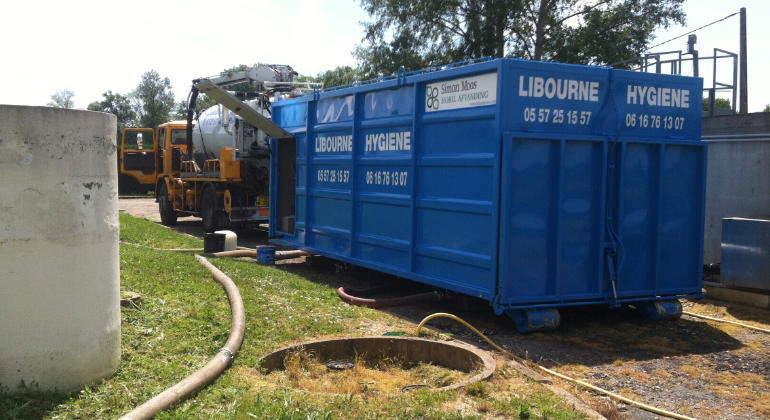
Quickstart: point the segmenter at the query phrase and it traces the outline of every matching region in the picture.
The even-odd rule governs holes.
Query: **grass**
[[[257,368],[242,373],[252,377],[255,385],[300,389],[312,392],[320,392],[340,394],[364,394],[367,398],[380,394],[396,394],[408,385],[423,385],[432,388],[437,388],[451,385],[471,376],[476,372],[467,373],[425,363],[410,365],[404,363],[398,357],[376,360],[370,360],[362,355],[357,355],[352,361],[353,367],[342,370],[331,370],[326,366],[327,361],[318,359],[315,354],[301,348],[289,353],[284,359],[283,364],[286,368],[264,374]],[[472,388],[476,389],[480,383],[474,383]]]
[[[232,367],[213,383],[182,403],[158,415],[159,419],[216,418],[324,419],[333,418],[467,418],[496,417],[567,419],[584,418],[540,385],[506,369],[499,370],[489,382],[462,390],[437,393],[421,390],[396,395],[375,393],[358,396],[308,393],[290,388],[254,385],[253,371],[260,358],[276,348],[313,338],[363,334],[369,325],[387,325],[390,330],[413,331],[414,325],[379,311],[346,305],[336,296],[337,278],[331,269],[325,271],[304,265],[265,267],[250,261],[221,259],[212,261],[233,279],[241,290],[246,308],[247,326],[244,344]],[[157,249],[202,247],[202,241],[172,231],[150,222],[121,214],[121,288],[142,295],[139,305],[122,307],[122,359],[117,372],[107,379],[67,394],[38,393],[0,394],[0,418],[110,418],[122,415],[205,364],[227,339],[230,325],[229,304],[221,288],[191,254],[177,253]],[[429,376],[436,372],[422,372]]]

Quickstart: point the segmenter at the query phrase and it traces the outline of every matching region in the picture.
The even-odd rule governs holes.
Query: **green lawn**
[[[302,265],[262,267],[252,261],[219,259],[211,261],[230,276],[240,288],[246,308],[247,326],[244,344],[232,367],[207,388],[170,410],[159,414],[159,419],[216,418],[278,418],[291,419],[385,417],[390,418],[472,418],[501,416],[519,418],[583,418],[539,385],[503,367],[488,381],[465,390],[439,393],[421,390],[399,395],[375,395],[359,396],[315,394],[266,386],[254,380],[258,360],[273,349],[312,338],[361,334],[369,324],[384,324],[395,330],[414,330],[412,325],[382,312],[346,305],[334,293],[339,284],[333,270]],[[112,377],[77,392],[61,395],[54,394],[0,395],[0,418],[111,418],[125,413],[205,364],[227,340],[230,324],[229,304],[222,289],[193,255],[155,249],[202,247],[202,241],[172,231],[150,222],[121,214],[121,289],[139,293],[143,298],[137,307],[122,307],[122,359],[119,369]]]

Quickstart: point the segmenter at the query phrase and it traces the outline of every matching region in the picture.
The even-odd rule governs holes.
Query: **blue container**
[[[770,292],[770,220],[755,218],[754,219],[733,217],[722,219],[721,260],[721,283],[728,287],[755,289],[764,293]]]
[[[701,296],[706,149],[700,138],[702,106],[702,79],[632,72],[603,68],[502,59],[442,70],[399,75],[388,80],[281,101],[273,104],[272,120],[296,136],[296,141],[272,141],[270,232],[274,242],[487,300],[498,314],[515,310],[593,304],[621,305],[627,303]]]
[[[264,265],[275,265],[275,247],[267,246],[261,246],[257,247],[257,251],[256,258],[258,262]]]

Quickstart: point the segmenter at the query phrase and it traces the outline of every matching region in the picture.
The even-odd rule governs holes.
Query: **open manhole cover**
[[[429,389],[435,391],[451,390],[488,378],[494,372],[496,365],[494,360],[488,353],[466,345],[434,341],[420,338],[404,337],[356,337],[313,341],[280,349],[264,357],[259,366],[265,374],[265,382],[281,387],[288,387],[313,392],[322,392],[340,394],[383,393],[395,393],[408,392],[419,389]]]

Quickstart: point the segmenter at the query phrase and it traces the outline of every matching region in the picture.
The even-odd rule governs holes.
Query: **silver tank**
[[[193,122],[193,134],[192,139],[196,160],[201,164],[204,159],[218,158],[220,149],[226,147],[236,149],[236,159],[253,160],[269,159],[269,142],[265,133],[257,129],[223,106],[218,104],[203,111],[197,120]],[[269,119],[271,114],[256,100],[245,102]]]

